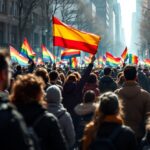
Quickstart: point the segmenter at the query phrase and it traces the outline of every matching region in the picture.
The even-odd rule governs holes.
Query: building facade
[[[3,47],[11,45],[13,46],[17,49],[19,49],[20,45],[19,40],[19,16],[19,12],[18,1],[16,0],[0,0],[0,46]],[[33,49],[38,52],[41,44],[43,43],[47,45],[48,45],[48,36],[46,32],[47,32],[46,19],[47,21],[45,14],[43,17],[42,9],[40,4],[39,2],[39,6],[35,7],[31,12],[26,22],[27,22],[25,26],[24,31],[22,37],[22,41],[24,37],[27,37]]]
[[[96,17],[97,15],[96,21],[98,25],[97,30],[102,36],[102,40],[99,47],[100,54],[98,55],[104,55],[106,51],[108,51],[116,55],[117,53],[118,55],[118,51],[122,50],[122,48],[124,45],[122,41],[121,34],[122,29],[121,22],[121,11],[120,4],[116,1],[118,0],[93,0],[94,5],[95,3],[96,9]]]

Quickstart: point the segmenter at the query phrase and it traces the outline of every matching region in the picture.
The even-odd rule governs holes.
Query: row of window
[[[18,11],[17,2],[13,1],[11,3],[10,1],[8,6],[8,3],[6,0],[0,0],[0,12],[3,13],[8,13],[14,16],[18,16]]]
[[[17,26],[11,26],[10,32],[9,30],[7,31],[11,33],[7,34],[10,35],[7,37],[11,36],[10,37],[11,44],[16,45],[18,44],[18,35],[16,34],[17,32]],[[5,37],[4,39],[5,33],[5,29],[6,27],[4,23],[0,23],[0,41],[1,45],[3,43],[7,43],[7,41],[4,41]],[[40,42],[40,35],[37,33],[33,33],[32,38],[33,42],[33,46],[35,47],[38,47]],[[42,35],[41,39],[42,37],[42,43],[46,44],[46,39],[47,39],[45,35]],[[31,37],[27,37],[29,41],[31,41]]]

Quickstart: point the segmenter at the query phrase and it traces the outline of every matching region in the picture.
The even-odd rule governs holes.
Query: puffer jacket
[[[149,124],[148,123],[147,121],[150,116],[150,94],[141,88],[136,82],[132,81],[129,81],[125,83],[124,87],[115,91],[115,92],[120,98],[121,99],[124,106],[124,109],[123,109],[125,116],[125,124],[128,126],[132,128],[135,133],[138,140],[141,140],[145,133],[145,125]]]
[[[39,118],[41,118],[41,120],[34,126],[34,130],[37,135],[39,138],[41,142],[40,142],[42,150],[47,150],[51,149],[56,150],[62,149],[60,150],[66,150],[67,148],[67,147],[64,136],[63,135],[58,122],[56,118],[52,114],[47,112],[41,105],[35,102],[32,102],[34,103],[24,105],[18,104],[16,104],[17,107],[19,111],[23,116],[28,127],[32,127]]]

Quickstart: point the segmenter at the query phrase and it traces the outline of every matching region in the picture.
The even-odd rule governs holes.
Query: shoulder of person
[[[129,127],[124,125],[122,127],[122,132],[128,136],[135,136],[135,132]]]

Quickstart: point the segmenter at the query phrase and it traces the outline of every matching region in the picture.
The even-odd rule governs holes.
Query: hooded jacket
[[[136,82],[132,81],[129,81],[125,83],[124,87],[115,91],[115,93],[119,96],[123,103],[124,107],[125,120],[125,124],[132,128],[135,132],[137,138],[140,139],[144,136],[145,131],[145,127],[147,120],[150,116],[150,94],[141,88]]]
[[[112,78],[108,76],[105,76],[101,78],[99,84],[99,88],[102,94],[103,93],[111,91],[114,92],[117,88],[117,84],[115,82]]]
[[[66,139],[67,143],[69,146],[69,148],[72,148],[74,146],[75,142],[75,133],[73,124],[72,119],[70,115],[64,107],[61,102],[62,102],[62,97],[60,89],[56,86],[54,85],[50,87],[49,87],[46,92],[47,92],[47,96],[46,96],[48,104],[48,111],[55,115],[58,119],[63,132]]]
[[[74,110],[78,117],[77,117],[78,119],[76,127],[76,132],[77,140],[78,140],[80,141],[83,136],[84,129],[86,124],[87,124],[91,121],[94,114],[96,108],[96,104],[94,103],[80,103],[82,104],[78,104],[75,108]]]

